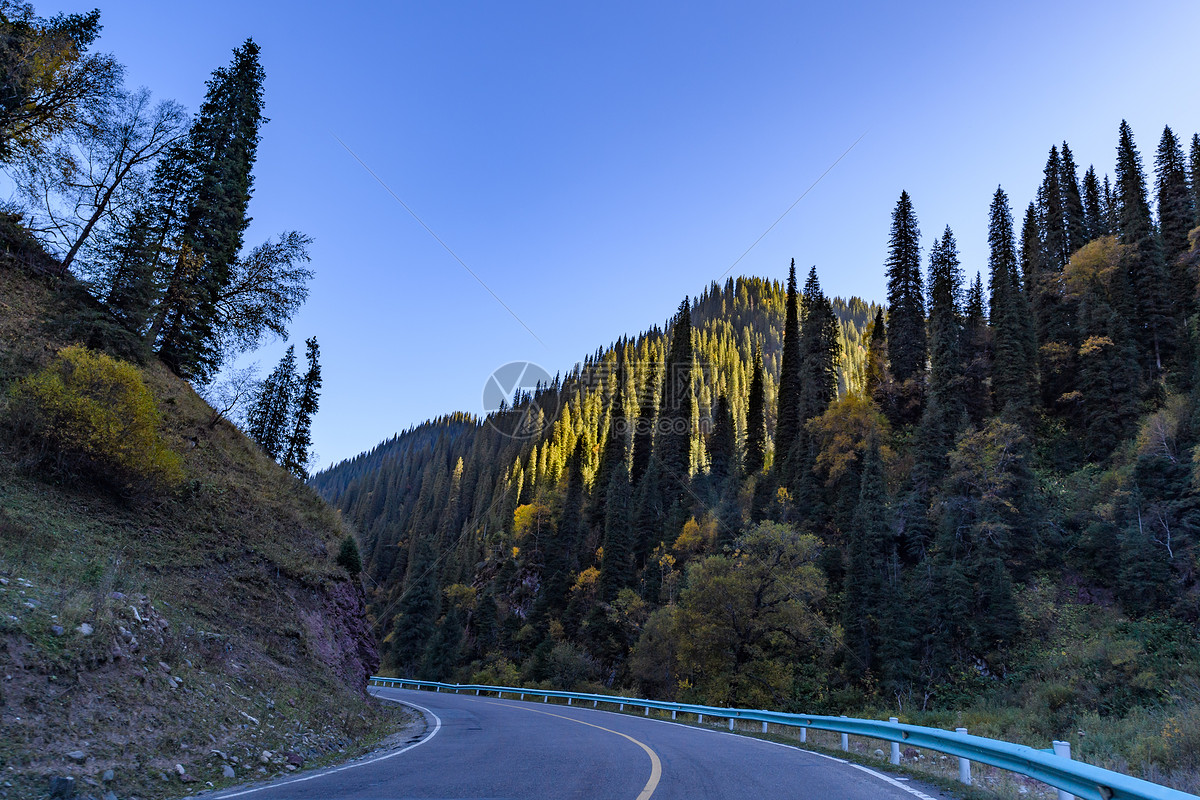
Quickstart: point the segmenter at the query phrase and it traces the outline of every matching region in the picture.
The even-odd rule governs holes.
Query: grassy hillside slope
[[[398,721],[394,713],[373,707],[364,697],[365,678],[377,667],[375,644],[365,619],[361,588],[334,560],[346,531],[339,517],[315,493],[276,465],[162,365],[150,360],[141,369],[158,402],[168,444],[182,454],[186,477],[181,490],[129,497],[70,478],[35,474],[13,436],[0,438],[0,797],[44,797],[51,776],[74,776],[79,794],[167,797],[286,771],[376,740]],[[9,226],[0,250],[0,420],[13,382],[48,363],[60,348],[86,335],[87,300],[69,279],[48,278],[46,258]]]

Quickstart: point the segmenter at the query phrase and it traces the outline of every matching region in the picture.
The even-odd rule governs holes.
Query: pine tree
[[[874,652],[877,648],[881,632],[879,625],[883,589],[887,579],[886,564],[895,546],[893,534],[887,509],[887,498],[879,442],[872,436],[863,459],[859,496],[848,540],[849,571],[847,577],[843,614],[847,645],[852,657],[849,667],[860,676],[872,670],[875,665]]]
[[[1041,229],[1037,208],[1031,203],[1027,209],[1022,229],[1020,252],[1021,271],[1025,278],[1025,290],[1034,316],[1036,341],[1041,345],[1037,351],[1043,407],[1052,410],[1055,400],[1073,388],[1074,366],[1071,356],[1076,345],[1076,322],[1074,305],[1064,300],[1063,269],[1046,263],[1048,255],[1041,237]]]
[[[968,416],[972,425],[978,428],[992,412],[991,393],[989,384],[992,366],[991,347],[991,334],[984,306],[984,292],[980,273],[977,272],[975,279],[968,288],[965,307],[963,340],[964,344],[964,392]]]
[[[1171,299],[1172,288],[1163,258],[1162,248],[1151,217],[1141,159],[1133,141],[1132,133],[1128,123],[1122,120],[1117,154],[1115,202],[1120,242],[1129,247],[1123,294],[1124,312],[1130,321],[1143,368],[1156,377],[1162,373],[1164,362],[1172,352],[1175,341],[1175,324]]]
[[[630,473],[633,486],[639,486],[651,462],[654,442],[655,414],[656,409],[655,386],[657,375],[653,363],[648,370],[645,384],[642,386],[638,414],[633,436]]]
[[[867,351],[864,388],[865,395],[886,411],[887,399],[885,395],[891,379],[887,364],[887,340],[886,325],[882,307],[879,307],[871,324]]]
[[[602,524],[605,518],[605,510],[610,479],[618,464],[624,464],[626,460],[626,446],[625,421],[622,416],[623,402],[621,390],[624,384],[624,373],[623,362],[618,360],[614,380],[614,388],[610,397],[608,412],[609,422],[593,483],[592,501],[589,510],[589,521],[594,526]],[[628,480],[628,469],[626,469],[626,480]]]
[[[800,364],[799,369],[799,395],[797,405],[799,420],[803,423],[823,413],[837,396],[838,372],[840,357],[839,326],[830,301],[822,292],[814,265],[810,270],[803,293],[803,318],[799,333]]]
[[[633,557],[631,537],[634,530],[633,498],[624,461],[620,461],[614,468],[607,489],[608,500],[604,524],[603,553],[599,578],[599,598],[606,603],[615,602],[620,590],[632,584]]]
[[[422,537],[417,543],[413,559],[409,563],[402,594],[399,601],[393,623],[393,633],[392,658],[403,674],[413,675],[421,665],[428,644],[435,632],[439,601],[437,564],[427,538]]]
[[[722,392],[718,398],[717,404],[713,414],[713,427],[709,442],[710,474],[718,491],[723,490],[730,480],[735,477],[739,462],[736,435],[733,416],[727,396]]]
[[[126,233],[114,241],[111,253],[111,265],[107,277],[108,290],[105,305],[128,331],[140,336],[148,322],[155,295],[152,259],[150,252],[152,233],[149,226],[148,211],[139,208],[134,214]]]
[[[893,377],[899,383],[922,379],[926,360],[926,339],[924,297],[921,273],[920,232],[910,197],[905,190],[901,195],[893,212],[889,245],[889,255],[886,264],[888,299],[888,321],[887,338],[890,367]]]
[[[1100,185],[1093,167],[1089,166],[1083,181],[1083,195],[1086,242],[1092,241],[1111,232],[1108,226],[1102,198]]]
[[[291,412],[291,430],[284,448],[281,464],[301,480],[308,479],[307,466],[310,458],[309,449],[311,445],[311,421],[319,407],[319,391],[322,384],[319,360],[319,348],[316,337],[310,337],[306,342],[306,351],[307,371],[296,390]]]
[[[289,346],[279,364],[258,387],[247,413],[247,435],[259,444],[272,459],[279,460],[287,446],[297,382],[294,347]]]
[[[761,353],[755,348],[753,355],[753,369],[749,392],[747,409],[746,438],[743,466],[744,475],[753,476],[761,472],[765,463],[767,433],[766,428],[763,367]]]
[[[963,394],[963,320],[961,307],[962,275],[955,237],[948,225],[940,240],[936,240],[931,250],[929,263],[930,355],[929,399],[918,434],[918,458],[922,463],[925,482],[934,483],[945,469],[946,453],[951,449],[966,410],[966,403]]]
[[[1190,183],[1193,195],[1193,205],[1196,215],[1194,224],[1200,227],[1200,134],[1193,134],[1189,156],[1189,169]]]
[[[694,354],[689,300],[685,298],[680,304],[671,332],[671,339],[659,408],[659,422],[655,445],[655,458],[660,468],[660,486],[668,527],[682,526],[686,518],[683,509],[689,502],[692,432],[695,426],[693,371]],[[667,534],[671,539],[678,531],[668,529]]]
[[[229,282],[249,219],[245,214],[250,197],[263,108],[262,91],[263,75],[257,44],[248,39],[235,53],[230,68],[217,68],[208,84],[208,92],[190,132],[183,157],[195,178],[187,193],[178,236],[179,252],[168,278],[166,295],[156,314],[149,338],[156,343],[160,357],[180,376],[206,382],[221,363],[216,300]],[[188,267],[187,253],[202,266],[197,270]]]
[[[1068,144],[1064,140],[1061,151],[1059,184],[1062,195],[1062,205],[1064,220],[1065,237],[1067,246],[1067,259],[1077,250],[1089,241],[1086,221],[1076,165]]]
[[[1020,284],[1014,238],[1013,223],[1006,193],[998,187],[991,204],[988,239],[990,250],[989,260],[991,297],[991,325],[994,336],[994,357],[992,380],[997,407],[1023,417],[1030,410],[1035,376],[1034,366],[1035,348],[1028,304]]]
[[[789,458],[799,432],[801,421],[799,404],[802,381],[801,374],[802,355],[801,350],[799,312],[799,301],[794,258],[789,271],[782,353],[778,386],[775,440],[775,469],[786,479],[790,472]]]
[[[1037,204],[1037,216],[1041,224],[1041,243],[1043,247],[1043,256],[1040,263],[1048,270],[1060,271],[1069,258],[1071,250],[1068,241],[1063,203],[1063,188],[1060,182],[1063,169],[1057,146],[1052,146],[1043,174],[1043,181],[1038,191]],[[1031,276],[1026,276],[1027,284]]]
[[[1172,295],[1180,307],[1176,312],[1180,319],[1190,315],[1196,288],[1195,280],[1189,277],[1188,271],[1177,259],[1189,249],[1188,233],[1194,225],[1196,212],[1192,192],[1188,184],[1187,166],[1179,140],[1169,126],[1164,128],[1157,151],[1155,168],[1157,213],[1163,252],[1173,287]]]

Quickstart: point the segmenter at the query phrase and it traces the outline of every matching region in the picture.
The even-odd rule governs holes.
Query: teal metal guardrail
[[[762,710],[726,708],[606,695],[469,684],[464,685],[374,676],[369,679],[373,685],[441,691],[472,691],[476,694],[516,695],[523,699],[527,697],[564,699],[573,704],[578,701],[616,705],[622,711],[627,706],[644,709],[647,716],[652,709],[672,712],[672,719],[681,713],[729,720],[731,730],[738,719],[771,724],[800,728],[803,742],[808,728],[841,733],[844,750],[848,734],[893,742],[892,761],[897,764],[900,744],[939,752],[960,758],[960,774],[966,783],[970,783],[969,761],[973,761],[1021,774],[1058,788],[1060,800],[1073,795],[1086,800],[1197,800],[1198,796],[1077,761],[1049,751],[968,734],[962,729],[950,731],[889,721],[787,713]]]

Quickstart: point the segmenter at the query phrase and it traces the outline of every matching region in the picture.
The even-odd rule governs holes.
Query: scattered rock
[[[878,758],[883,758],[885,754],[883,750],[878,748],[873,751],[873,755]]]
[[[115,780],[115,773],[113,769],[106,769],[102,775],[102,782],[109,783]]]
[[[75,750],[67,753],[68,758],[79,763],[86,761],[87,755],[85,751],[81,750]]]
[[[903,748],[902,754],[905,759],[914,759],[919,757],[919,752],[915,748],[909,747]]]
[[[295,771],[297,768],[297,766],[289,763],[285,765],[285,769],[289,771]]]
[[[52,625],[50,629],[52,634],[57,637],[61,637],[65,634],[65,630],[63,626],[55,624],[56,625]]]
[[[232,767],[226,764],[222,769],[222,773],[223,777],[227,779],[231,779],[235,777],[235,773]]]
[[[72,777],[65,777],[55,776],[50,779],[50,798],[62,798],[69,800],[75,797],[75,779]]]
[[[285,754],[287,763],[296,766],[301,766],[305,760],[300,754],[293,752],[289,752]]]
[[[76,630],[80,635],[85,637],[93,635],[94,630],[93,626],[85,622],[78,626]]]
[[[161,660],[158,664],[161,669],[165,672],[171,672],[171,666]]]
[[[125,600],[127,596],[123,593],[118,591],[112,591],[109,596],[111,599],[118,600]]]
[[[39,606],[35,601],[27,600],[22,603],[23,606],[28,609],[35,609]]]
[[[115,793],[111,791],[106,791],[100,800],[118,800],[118,799]]]
[[[259,725],[259,720],[243,711],[238,711],[241,715],[256,725]]]
[[[265,764],[269,764],[272,758],[273,754],[267,750],[263,750],[260,756],[261,763]]]

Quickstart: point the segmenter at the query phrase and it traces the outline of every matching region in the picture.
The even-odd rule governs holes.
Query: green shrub
[[[353,576],[357,576],[362,570],[362,565],[360,553],[355,539],[351,536],[347,534],[342,541],[336,560],[336,564],[343,567]]]
[[[77,345],[61,349],[50,365],[16,383],[10,392],[9,426],[17,444],[31,453],[38,465],[61,474],[87,476],[126,490],[150,487],[172,487],[183,481],[182,458],[168,447],[159,431],[161,415],[153,397],[136,366]]]

